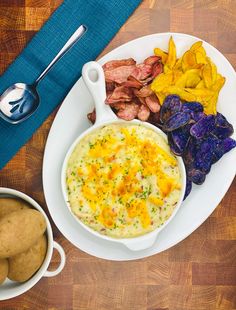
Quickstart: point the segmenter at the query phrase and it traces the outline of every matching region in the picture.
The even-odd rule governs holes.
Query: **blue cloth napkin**
[[[38,86],[38,90],[40,97],[40,105],[36,112],[28,119],[22,123],[15,125],[9,124],[0,118],[0,170],[27,141],[48,116],[63,99],[80,76],[82,67],[85,63],[96,58],[139,4],[142,0],[65,0],[35,36],[28,45],[13,63],[0,78],[0,95],[8,87],[17,82],[23,82],[31,84],[46,67],[72,34],[81,24],[85,24],[88,30],[80,40],[55,66]]]

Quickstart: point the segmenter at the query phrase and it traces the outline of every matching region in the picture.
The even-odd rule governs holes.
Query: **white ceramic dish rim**
[[[192,220],[186,220],[183,227],[177,231],[175,227],[179,219],[173,223],[173,233],[170,233],[170,224],[166,231],[170,238],[165,241],[161,234],[159,241],[151,250],[140,252],[128,252],[121,248],[116,252],[114,247],[110,247],[110,243],[103,243],[97,247],[97,239],[90,239],[87,233],[81,240],[76,236],[73,221],[69,222],[74,228],[66,227],[65,222],[68,215],[59,213],[55,205],[59,204],[62,209],[62,199],[60,182],[57,182],[58,178],[58,173],[64,158],[64,153],[62,149],[59,149],[59,153],[54,151],[58,139],[63,132],[60,128],[62,123],[65,125],[70,125],[71,120],[78,111],[78,103],[76,99],[81,91],[89,104],[89,109],[92,109],[92,101],[85,92],[84,84],[80,78],[65,99],[63,104],[57,114],[49,134],[45,149],[43,164],[43,183],[45,196],[51,216],[59,229],[68,240],[79,249],[93,256],[108,260],[121,261],[126,261],[140,259],[157,254],[174,246],[186,238],[200,226],[210,215],[221,201],[231,184],[235,176],[236,166],[227,173],[228,177],[216,187],[217,195],[211,196],[210,203],[203,199],[203,203],[208,203],[208,207],[204,205],[204,209],[200,211],[198,216],[194,216]],[[157,41],[164,42],[164,44],[160,43],[160,48],[166,48],[168,39],[172,35],[176,39],[178,49],[178,42],[187,42],[179,45],[181,52],[185,50],[198,40],[202,40],[204,45],[211,58],[215,59],[217,66],[222,64],[220,73],[224,74],[224,66],[226,69],[228,79],[225,83],[230,85],[230,89],[234,89],[236,84],[236,75],[232,66],[223,54],[206,41],[198,37],[182,33],[167,32],[163,33],[155,33],[137,38],[127,42],[117,47],[98,60],[101,65],[110,60],[131,57],[137,57],[137,52],[133,53],[132,50],[137,49],[146,44],[148,53],[141,53],[139,61],[148,56],[151,49],[158,45]],[[189,209],[192,199],[198,198],[202,201],[202,193],[205,197],[206,190],[202,186],[200,198],[194,186],[190,196],[184,203],[180,211],[189,216],[194,213]],[[83,131],[89,126],[86,120],[86,114],[90,111],[86,108],[83,112],[83,118],[79,117],[77,121],[84,122],[79,126],[73,121],[70,132],[75,134],[76,130]],[[236,120],[235,113],[231,113],[232,109],[232,105],[226,108],[219,103],[219,112],[224,112],[236,129]],[[233,151],[227,156],[231,162],[236,159],[236,152]],[[61,143],[69,145],[66,136]],[[51,165],[53,155],[55,164]],[[56,190],[57,196],[52,195]],[[217,178],[219,174],[213,173]],[[236,133],[232,136],[236,139]],[[72,105],[71,114],[69,111]],[[220,93],[220,98],[224,95]],[[129,54],[130,47],[132,49]],[[218,57],[219,61],[216,61]]]
[[[178,211],[184,198],[186,183],[186,175],[184,163],[181,157],[176,156],[181,177],[181,193],[177,205],[169,218],[162,226],[157,228],[150,232],[140,236],[131,238],[113,238],[99,233],[83,223],[72,211],[68,199],[66,181],[66,173],[68,161],[74,149],[81,139],[93,131],[95,131],[102,127],[113,124],[120,124],[130,125],[135,124],[146,127],[151,129],[165,139],[167,143],[167,138],[164,132],[150,123],[144,122],[138,120],[126,121],[118,119],[111,109],[106,105],[104,103],[106,95],[105,91],[104,74],[101,66],[96,62],[92,61],[84,65],[82,72],[83,78],[94,99],[96,108],[96,120],[95,124],[79,135],[72,144],[67,152],[62,166],[61,179],[61,183],[63,195],[67,207],[69,207],[70,213],[83,228],[94,235],[105,240],[121,243],[133,251],[142,250],[152,246],[161,230],[168,225]],[[90,71],[96,71],[99,79],[95,82],[91,81],[88,76]],[[104,88],[104,91],[101,89]]]
[[[44,261],[42,265],[32,278],[25,282],[21,283],[14,282],[7,279],[0,287],[0,301],[9,299],[20,295],[24,293],[33,287],[43,276],[48,277],[52,277],[57,275],[61,272],[64,267],[66,258],[65,253],[61,245],[60,246],[57,242],[53,240],[53,235],[51,225],[45,212],[36,201],[27,195],[19,191],[10,188],[0,187],[0,197],[14,197],[22,199],[28,203],[34,208],[42,213],[46,221],[47,230],[46,228],[48,244],[47,253]],[[51,260],[53,252],[53,249],[55,249],[59,252],[60,258],[60,262],[57,268],[53,271],[47,270]]]

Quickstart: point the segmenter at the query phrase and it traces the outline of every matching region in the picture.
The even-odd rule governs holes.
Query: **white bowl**
[[[134,251],[141,250],[151,247],[154,243],[159,232],[173,219],[179,208],[183,200],[186,186],[186,175],[184,163],[181,157],[177,157],[178,164],[181,177],[181,192],[179,200],[172,214],[166,222],[160,227],[152,231],[141,236],[130,238],[114,238],[103,235],[97,232],[86,225],[71,211],[67,193],[66,178],[67,163],[75,147],[84,136],[97,129],[106,125],[121,123],[138,124],[150,128],[161,136],[167,141],[165,133],[155,126],[146,122],[142,122],[138,120],[126,121],[118,119],[109,106],[105,105],[104,103],[106,95],[104,74],[101,66],[95,62],[90,62],[85,64],[82,71],[82,75],[85,82],[94,99],[96,108],[96,120],[95,124],[80,135],[72,144],[67,153],[63,163],[61,177],[61,183],[63,195],[70,212],[80,225],[89,232],[94,235],[105,240],[107,240],[124,244],[129,249]]]
[[[12,189],[8,188],[0,187],[0,197],[12,197],[19,198],[27,202],[31,206],[41,212],[45,219],[47,228],[46,227],[47,242],[48,244],[46,256],[42,265],[38,271],[28,281],[21,283],[12,281],[8,279],[2,284],[0,286],[0,300],[4,300],[12,298],[22,294],[32,288],[43,276],[47,277],[51,277],[55,276],[61,272],[64,267],[65,263],[65,253],[62,247],[58,243],[53,240],[53,235],[51,226],[47,216],[43,210],[35,200],[23,193],[19,191]],[[52,256],[53,250],[55,248],[59,252],[60,256],[60,263],[56,270],[52,271],[48,271],[47,269],[50,263]]]

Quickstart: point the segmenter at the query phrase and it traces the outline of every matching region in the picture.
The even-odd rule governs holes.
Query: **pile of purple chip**
[[[167,134],[170,147],[173,153],[182,157],[186,168],[187,180],[185,198],[189,195],[192,187],[192,182],[199,185],[205,181],[206,176],[210,171],[212,164],[216,163],[222,156],[236,146],[236,141],[229,137],[233,134],[233,127],[221,113],[217,113],[216,115],[206,115],[203,111],[203,106],[198,102],[186,102],[182,103],[179,96],[175,95],[169,95],[166,98],[161,108],[160,115],[161,126],[163,131]]]

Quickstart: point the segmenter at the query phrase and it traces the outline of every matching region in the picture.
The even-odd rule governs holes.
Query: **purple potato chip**
[[[227,138],[223,140],[218,140],[215,145],[213,152],[212,163],[216,163],[221,157],[232,149],[236,147],[236,141],[231,138]]]
[[[223,148],[224,152],[224,154],[228,152],[235,147],[236,147],[236,141],[234,139],[230,138],[227,138],[223,140],[221,144]]]
[[[189,170],[188,171],[188,176],[190,180],[191,181],[196,184],[199,185],[203,184],[204,180],[205,182],[206,175],[205,173],[197,169],[191,169]]]
[[[211,166],[213,153],[214,145],[209,139],[205,139],[207,140],[203,140],[199,146],[194,158],[194,168],[200,170],[206,174],[210,172]]]
[[[196,153],[197,149],[197,144],[195,139],[190,136],[190,137],[186,146],[185,150],[183,154],[183,158],[186,168],[188,169],[193,166],[194,157]]]
[[[187,144],[190,137],[190,135],[189,131],[192,125],[188,124],[186,126],[179,128],[171,132],[172,139],[173,143],[177,146],[181,154],[183,153],[185,149]]]
[[[227,138],[232,135],[234,131],[233,127],[221,113],[217,113],[217,114],[215,118],[215,123],[216,125],[212,132],[214,135],[220,139],[223,139]]]
[[[192,183],[187,176],[186,183],[186,187],[184,197],[184,201],[190,193],[192,189]]]
[[[172,115],[181,110],[182,104],[179,96],[175,95],[170,95],[166,97],[162,106],[161,105],[160,118],[161,122],[164,123],[168,120],[171,116]]]
[[[215,117],[216,119],[216,126],[226,127],[231,124],[229,123],[224,115],[218,112],[217,113]]]
[[[206,114],[202,112],[192,112],[190,113],[192,120],[195,120],[193,121],[198,122],[201,118],[206,117]]]
[[[200,119],[197,123],[192,126],[190,130],[190,134],[197,139],[201,139],[202,138],[208,134],[214,129],[215,123],[215,119],[214,115],[208,115],[205,117]]]
[[[168,99],[170,103],[169,107],[173,113],[175,113],[181,111],[182,105],[182,103],[180,97],[176,95],[170,95],[169,97],[168,95],[167,101]]]
[[[182,155],[182,152],[174,142],[172,138],[171,133],[169,133],[167,134],[168,138],[168,143],[170,147],[171,150],[175,155],[180,156]]]
[[[182,112],[178,112],[174,114],[164,123],[163,130],[167,132],[169,132],[177,129],[184,126],[185,125],[190,121],[190,114]]]
[[[215,136],[222,140],[227,138],[231,136],[233,134],[234,130],[233,131],[233,127],[232,125],[229,127],[215,127],[212,132]]]
[[[203,107],[201,103],[197,102],[185,102],[187,103],[183,103],[182,107],[182,111],[186,112],[190,111],[195,112],[203,112]]]

